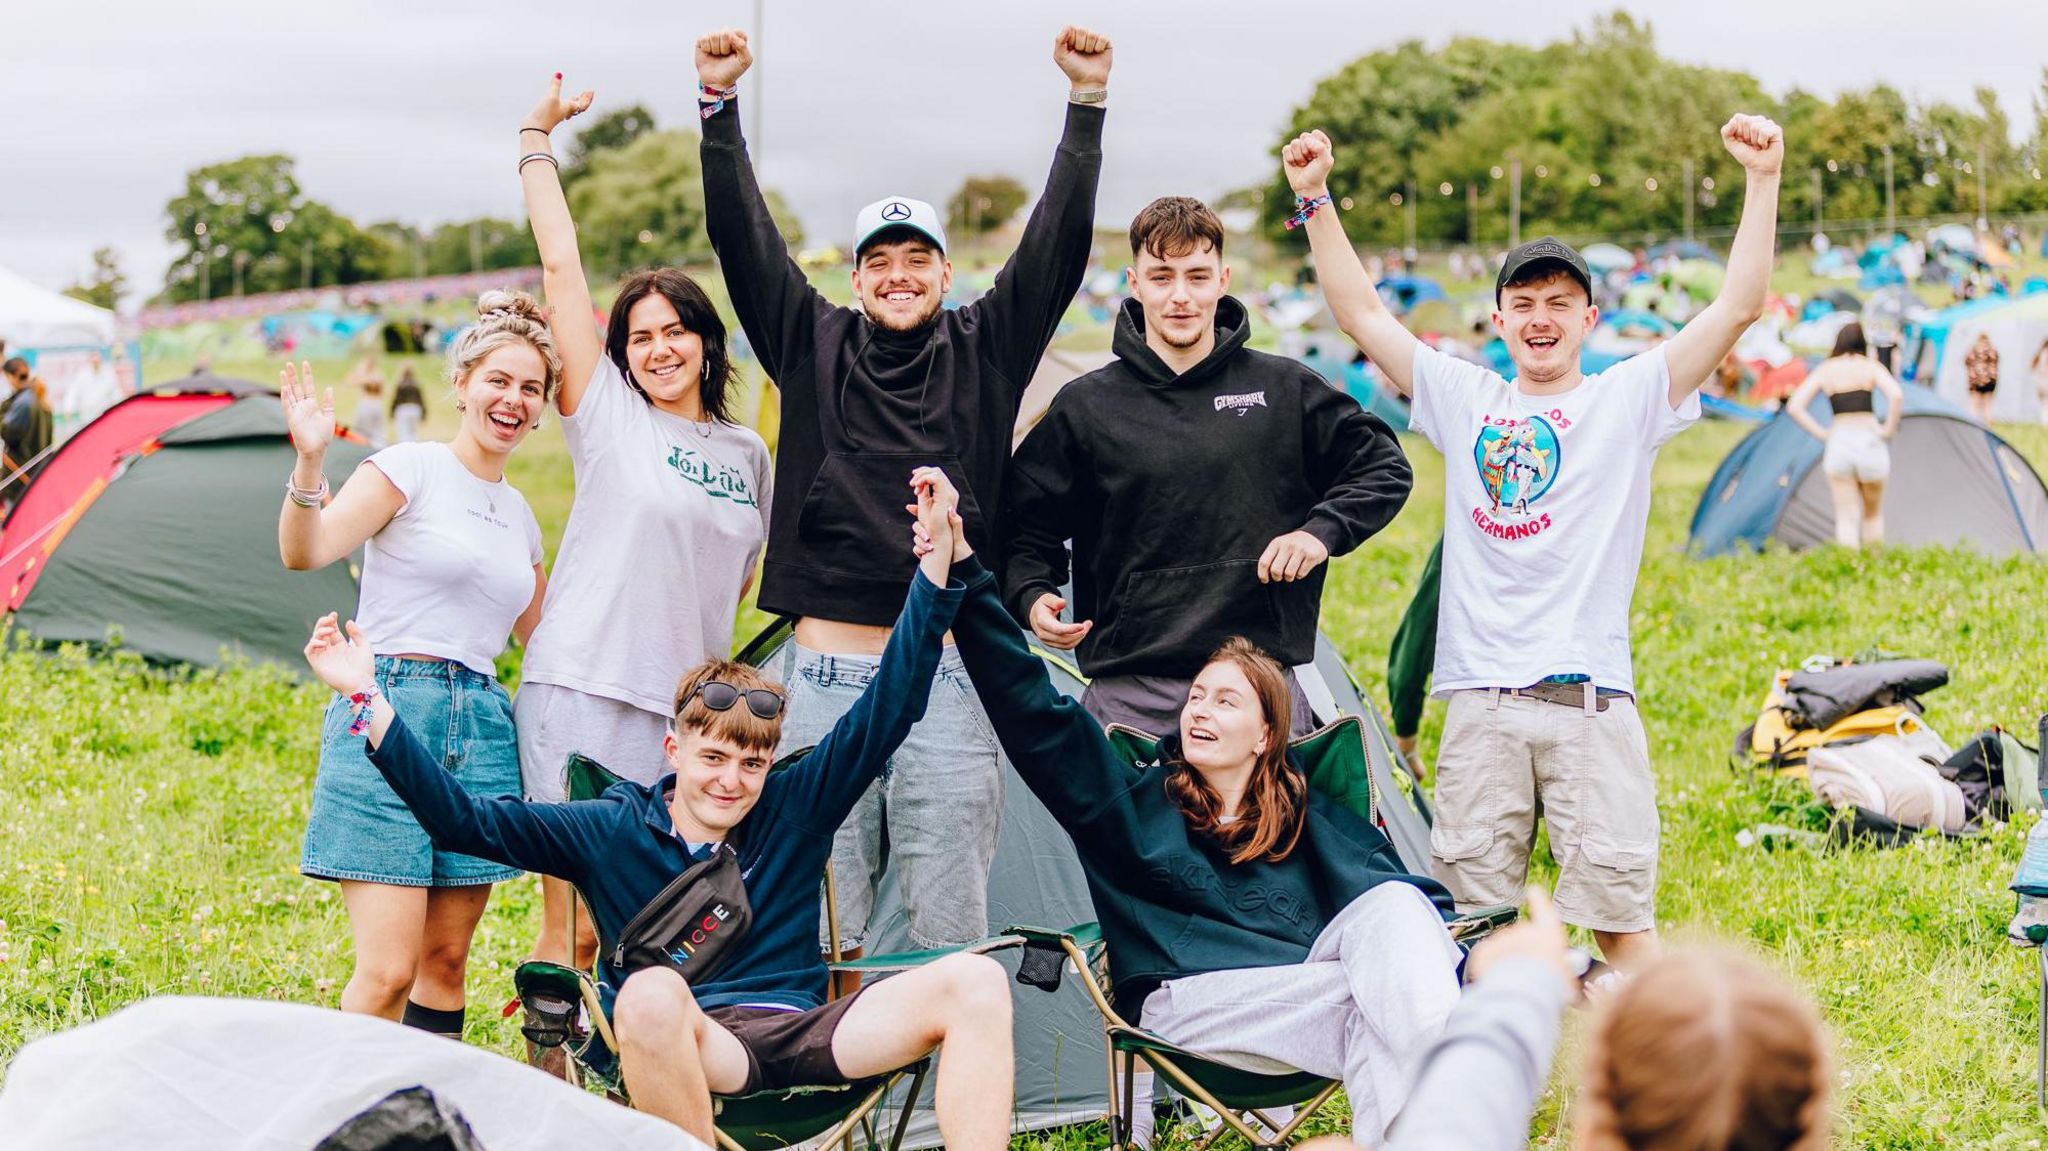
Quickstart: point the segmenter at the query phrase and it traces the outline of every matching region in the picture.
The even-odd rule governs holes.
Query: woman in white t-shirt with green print
[[[625,778],[651,785],[667,772],[661,747],[680,673],[704,659],[729,655],[738,605],[745,596],[766,537],[771,464],[764,440],[732,418],[733,378],[723,323],[706,292],[688,276],[670,267],[637,273],[623,283],[600,342],[572,220],[548,146],[551,129],[590,106],[590,92],[564,101],[559,73],[520,129],[521,178],[566,373],[557,400],[574,472],[575,497],[557,556],[543,619],[525,657],[516,708],[526,794],[539,802],[564,800],[566,757],[578,751]],[[570,889],[559,880],[543,879],[544,911],[536,958],[569,961]]]
[[[327,708],[300,868],[308,877],[338,881],[354,938],[354,969],[339,1006],[460,1038],[465,1005],[464,978],[470,941],[494,883],[516,877],[518,870],[437,848],[365,754],[369,705],[380,694],[441,753],[446,768],[470,793],[482,797],[518,795],[521,778],[510,701],[495,677],[495,661],[510,634],[524,641],[538,620],[545,588],[540,530],[523,496],[503,478],[508,456],[538,423],[561,372],[542,310],[527,294],[493,290],[478,300],[479,320],[452,345],[448,368],[461,421],[453,441],[398,443],[369,456],[329,502],[321,463],[336,430],[332,389],[317,395],[309,366],[281,373],[281,399],[298,458],[279,518],[280,557],[290,570],[316,570],[363,549],[363,565],[352,633],[365,638],[376,658],[376,688],[358,698],[333,697]]]

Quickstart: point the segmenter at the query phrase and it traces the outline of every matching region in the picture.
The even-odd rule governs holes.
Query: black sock
[[[460,1041],[464,1033],[465,1009],[440,1010],[429,1008],[408,1000],[401,1021],[404,1025]]]

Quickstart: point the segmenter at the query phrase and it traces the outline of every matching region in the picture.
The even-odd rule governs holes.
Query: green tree
[[[454,222],[439,226],[425,241],[426,260],[430,274],[466,273],[475,270],[497,270],[538,266],[539,258],[531,230],[524,222],[487,217],[474,220]]]
[[[566,190],[585,261],[602,270],[614,272],[633,267],[679,262],[707,252],[697,135],[688,132],[660,131],[642,134],[624,147],[591,152],[586,162],[584,175]]]
[[[1001,227],[1021,209],[1029,198],[1028,190],[1016,179],[1007,175],[969,176],[946,203],[948,231],[963,235],[982,235]]]
[[[185,190],[166,204],[166,236],[180,249],[166,274],[163,297],[172,301],[224,296],[235,290],[237,268],[244,292],[280,291],[301,286],[356,282],[382,274],[390,259],[385,243],[329,207],[305,197],[296,180],[291,157],[276,154],[251,156],[202,167],[188,173]]]
[[[92,253],[92,270],[86,279],[65,289],[67,295],[109,310],[116,309],[126,292],[126,278],[120,268],[118,254],[110,247],[98,247]]]
[[[597,153],[625,149],[642,137],[658,130],[652,112],[642,105],[634,104],[605,113],[576,134],[566,151],[562,168],[562,177],[565,188],[583,177],[588,172],[589,159]]]

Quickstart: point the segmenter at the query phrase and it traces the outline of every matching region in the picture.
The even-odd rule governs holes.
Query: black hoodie
[[[703,122],[701,151],[708,235],[721,264],[732,305],[756,356],[781,390],[781,421],[775,465],[773,506],[759,598],[764,611],[881,627],[895,622],[916,563],[903,541],[909,475],[917,466],[939,465],[958,486],[967,537],[991,565],[999,565],[1005,542],[998,517],[1012,434],[1025,389],[1080,284],[1091,249],[1103,109],[1069,103],[1063,136],[1045,187],[1013,255],[984,296],[907,334],[888,331],[820,295],[791,258],[754,176],[741,133],[736,100]]]
[[[1143,313],[1135,299],[1123,303],[1114,336],[1115,361],[1065,387],[1013,457],[1008,515],[1012,543],[1003,584],[1005,604],[1027,628],[1032,604],[1065,582],[1069,567],[1063,541],[1073,540],[1073,618],[1096,622],[1077,654],[1087,675],[1141,674],[1191,678],[1224,638],[1242,634],[1288,666],[1312,661],[1326,564],[1294,583],[1259,583],[1256,564],[1272,539],[1295,530],[1308,531],[1335,557],[1348,553],[1393,520],[1409,495],[1413,475],[1397,439],[1385,423],[1296,361],[1249,350],[1249,318],[1241,302],[1224,296],[1217,307],[1215,348],[1203,361],[1178,376],[1145,343]]]

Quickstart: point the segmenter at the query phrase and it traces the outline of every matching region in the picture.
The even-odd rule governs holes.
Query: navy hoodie
[[[1073,618],[1096,621],[1076,653],[1085,675],[1136,674],[1191,678],[1223,639],[1242,635],[1288,666],[1312,661],[1327,563],[1296,582],[1259,583],[1256,562],[1274,538],[1301,529],[1318,539],[1333,557],[1347,554],[1394,519],[1413,487],[1411,468],[1392,429],[1301,363],[1249,349],[1250,320],[1241,302],[1224,296],[1217,310],[1215,348],[1203,361],[1176,375],[1145,342],[1143,312],[1135,300],[1124,302],[1113,339],[1116,361],[1067,385],[1017,451],[1012,466],[1008,515],[1012,544],[1004,570],[1004,598],[1016,620],[1028,627],[1031,605],[1066,581],[1069,563],[1064,541],[1073,540]]]
[[[967,587],[953,624],[957,649],[1007,757],[1026,784],[1073,840],[1107,947],[1111,977],[1119,1010],[1135,1020],[1145,997],[1164,980],[1214,971],[1305,963],[1313,940],[1346,905],[1381,882],[1406,882],[1422,890],[1447,919],[1454,913],[1451,896],[1437,881],[1407,873],[1383,832],[1320,792],[1310,792],[1302,835],[1287,860],[1232,863],[1225,854],[1196,836],[1165,788],[1166,766],[1135,767],[1114,750],[1094,718],[1052,686],[1046,670],[1000,602],[993,577],[971,558],[953,567]]]
[[[817,943],[823,870],[837,829],[924,712],[941,646],[964,589],[957,579],[943,590],[917,575],[881,660],[879,674],[807,757],[766,777],[756,805],[729,836],[741,864],[754,922],[711,981],[691,989],[704,1007],[766,1002],[806,1010],[823,1004],[828,976]],[[439,848],[565,879],[585,897],[601,943],[599,978],[618,988],[627,974],[609,962],[622,927],[693,862],[669,815],[668,799],[677,778],[671,773],[652,787],[621,781],[595,800],[540,805],[512,797],[481,799],[470,796],[405,726],[396,718],[370,757]]]

